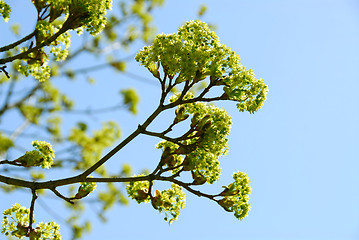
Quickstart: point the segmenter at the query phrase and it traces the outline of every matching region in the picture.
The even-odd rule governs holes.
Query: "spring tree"
[[[126,183],[126,195],[139,203],[151,203],[154,209],[164,214],[164,219],[171,223],[179,217],[180,211],[185,206],[185,195],[184,191],[216,202],[225,210],[233,213],[235,217],[242,220],[250,210],[249,195],[251,190],[248,177],[245,173],[239,172],[233,174],[233,181],[215,194],[208,194],[197,189],[199,185],[215,183],[219,179],[220,173],[219,159],[228,152],[228,137],[231,126],[231,117],[225,110],[214,105],[215,101],[235,101],[240,112],[246,111],[253,113],[261,109],[266,97],[267,87],[261,79],[257,79],[252,70],[247,70],[240,62],[239,56],[228,47],[220,43],[216,34],[202,21],[187,21],[175,34],[158,34],[151,45],[145,47],[136,54],[135,58],[137,62],[148,70],[158,82],[161,91],[156,109],[137,128],[110,151],[101,158],[103,150],[118,140],[120,133],[116,122],[108,122],[90,138],[86,132],[87,125],[81,122],[71,130],[67,140],[75,144],[80,151],[81,156],[75,167],[78,174],[53,180],[47,180],[33,175],[33,180],[22,179],[11,176],[0,175],[0,181],[7,187],[26,188],[31,190],[32,195],[29,208],[15,204],[3,212],[2,233],[20,238],[25,237],[32,239],[61,239],[58,224],[54,222],[44,223],[40,222],[35,226],[34,214],[37,195],[43,192],[50,192],[70,205],[76,205],[89,195],[96,194],[96,183],[108,184],[108,192],[99,192],[97,197],[103,201],[105,209],[115,201],[112,195],[122,199],[125,195],[115,183]],[[13,82],[19,81],[20,76],[33,76],[46,94],[38,98],[38,104],[45,103],[43,108],[26,104],[25,100],[16,106],[26,119],[34,124],[40,120],[36,117],[44,111],[51,111],[49,105],[59,111],[64,108],[71,108],[71,103],[66,97],[57,92],[49,83],[52,75],[56,74],[56,65],[51,65],[53,61],[62,61],[74,55],[69,54],[70,30],[78,32],[87,31],[96,38],[98,33],[107,29],[105,13],[111,8],[111,1],[34,1],[34,5],[38,13],[37,23],[34,32],[14,43],[1,48],[7,55],[0,60],[2,73]],[[110,175],[104,166],[115,154],[140,135],[145,135],[160,139],[156,147],[162,152],[156,167],[148,173],[129,176],[126,167],[120,175]],[[32,144],[34,149],[13,160],[2,160],[0,164],[30,171],[35,168],[67,167],[57,158],[51,144],[44,141],[34,140]],[[165,127],[160,131],[151,131],[151,124],[159,115],[169,111],[173,111],[173,118],[164,123]],[[123,90],[124,103],[130,105],[129,110],[134,112],[136,99],[132,90]],[[2,152],[5,152],[15,144],[3,133]],[[78,188],[69,195],[60,192],[59,187],[79,184]],[[1,13],[5,20],[9,18],[10,9],[6,3],[1,1]],[[170,188],[163,190],[155,189],[158,181],[170,183]],[[48,121],[48,130],[55,133],[56,120]],[[12,75],[5,69],[8,63],[14,63]],[[184,131],[177,136],[173,136],[172,131],[180,127]],[[122,68],[123,63],[111,61],[111,66]],[[29,46],[20,48],[21,43],[30,42]],[[137,6],[131,9],[143,9]],[[141,16],[142,10],[136,13]]]
[[[114,4],[112,10],[107,12],[106,19],[99,17],[107,24],[96,27],[104,29],[98,33],[88,33],[86,26],[90,26],[90,22],[72,31],[62,27],[65,21],[72,21],[67,16],[70,2],[63,1],[61,7],[59,1],[29,1],[17,5],[13,2],[9,2],[13,9],[3,1],[0,2],[1,15],[6,21],[0,23],[4,26],[11,24],[12,33],[2,32],[0,52],[0,86],[1,90],[0,109],[0,159],[14,159],[28,150],[23,144],[31,144],[32,139],[40,139],[52,142],[57,150],[51,169],[56,171],[70,169],[77,171],[85,170],[101,156],[105,148],[113,145],[120,138],[121,130],[117,122],[107,121],[102,123],[102,127],[92,133],[89,130],[94,120],[110,113],[118,115],[128,112],[133,115],[137,114],[138,93],[132,88],[118,87],[119,96],[109,103],[89,108],[77,107],[80,97],[69,96],[65,90],[57,86],[56,82],[67,80],[72,86],[81,79],[85,78],[89,88],[101,87],[102,81],[97,81],[95,71],[110,71],[130,76],[133,80],[148,81],[142,77],[127,71],[126,65],[135,55],[131,53],[133,44],[140,41],[147,43],[151,42],[154,36],[155,28],[153,21],[152,11],[162,5],[163,1],[156,0],[146,1],[121,1]],[[103,210],[97,213],[100,220],[106,221],[106,211],[116,204],[126,204],[128,201],[122,189],[111,183],[103,183],[105,187],[97,191],[98,196],[97,201],[85,205],[100,205]],[[91,222],[81,217],[86,206],[80,201],[74,205],[69,204],[65,205],[71,212],[62,222],[72,228],[73,238],[77,239],[85,232],[90,230]],[[38,168],[19,168],[15,165],[1,161],[0,174],[7,174],[24,178],[36,181],[47,178],[51,173]],[[26,23],[32,22],[28,28],[25,23],[18,24],[11,18],[15,23],[8,22],[12,9],[14,13],[19,12],[26,17]],[[13,185],[0,184],[0,192],[9,194],[22,189]],[[48,45],[41,47],[42,41],[52,37],[54,32],[62,28],[63,33]],[[131,170],[130,165],[125,164],[119,172],[123,176],[129,175]],[[86,65],[81,64],[79,68],[73,67],[84,58],[96,60]],[[109,173],[104,165],[97,173],[107,177]],[[71,34],[75,35],[79,44],[73,42],[70,49]],[[43,197],[51,199],[46,192],[38,192]],[[46,207],[45,203],[38,199],[38,205]],[[26,56],[22,53],[25,49],[32,53]],[[70,186],[68,191],[74,191],[74,186]],[[105,6],[102,11],[110,6],[107,2]],[[67,128],[63,127],[64,123],[71,126]],[[76,120],[69,122],[69,117]]]

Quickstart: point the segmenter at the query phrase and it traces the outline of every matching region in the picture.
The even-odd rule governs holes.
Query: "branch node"
[[[6,66],[2,66],[0,67],[0,71],[1,71],[5,74],[7,78],[10,78],[10,76],[6,70],[4,69],[8,66],[4,65]]]

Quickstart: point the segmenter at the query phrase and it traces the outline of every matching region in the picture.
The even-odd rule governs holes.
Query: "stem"
[[[35,37],[36,30],[33,31],[33,32],[21,39],[13,43],[0,48],[0,52],[3,52],[11,49],[32,38],[34,35]]]
[[[1,160],[3,161],[0,161],[0,165],[3,164],[7,164],[17,166],[23,166],[14,161],[5,160]]]
[[[28,58],[28,54],[29,54],[38,50],[56,40],[61,34],[65,33],[68,29],[68,28],[63,26],[61,29],[52,36],[49,38],[45,40],[40,44],[35,46],[36,47],[31,48],[24,52],[18,54],[14,56],[9,57],[2,59],[0,59],[0,64],[4,64],[10,62],[11,62],[17,59],[24,59]]]
[[[60,193],[54,188],[52,188],[51,191],[55,193],[55,195],[64,200],[70,203],[70,204],[74,204],[74,203],[71,198],[68,198],[64,196]]]
[[[34,188],[32,188],[32,199],[30,209],[29,222],[29,226],[28,230],[29,232],[31,228],[32,229],[34,208],[35,202],[37,198],[36,189]]]
[[[214,201],[217,201],[214,199],[214,195],[211,195],[203,193],[197,190],[192,189],[188,184],[175,179],[172,177],[163,177],[159,176],[156,180],[165,181],[169,181],[174,183],[184,188],[188,191],[198,196],[199,197],[205,197]]]

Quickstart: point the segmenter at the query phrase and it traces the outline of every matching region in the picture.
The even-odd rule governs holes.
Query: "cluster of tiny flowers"
[[[177,34],[158,34],[152,45],[144,47],[136,56],[135,58],[139,63],[147,68],[154,76],[158,76],[158,69],[161,64],[163,71],[170,76],[178,75],[176,79],[176,83],[187,81],[193,81],[197,82],[202,80],[209,76],[217,81],[215,85],[222,85],[225,93],[228,100],[232,100],[238,102],[237,106],[240,111],[246,111],[253,113],[261,108],[265,100],[268,89],[262,79],[256,79],[252,70],[246,70],[240,61],[240,57],[228,47],[220,43],[217,36],[204,22],[198,21],[189,21],[179,28]]]
[[[160,203],[158,207],[159,212],[164,212],[165,216],[164,220],[169,222],[169,224],[178,219],[180,212],[185,206],[185,201],[186,197],[181,187],[175,184],[172,184],[170,189],[161,191],[161,193],[157,196],[160,196]]]
[[[246,217],[250,209],[249,199],[249,195],[251,192],[251,188],[249,185],[250,181],[246,173],[238,172],[233,174],[234,183],[231,183],[229,186],[225,187],[225,189],[220,195],[225,197],[218,202],[226,211],[233,212],[235,217],[241,220]]]
[[[221,172],[218,159],[226,154],[228,150],[228,136],[230,132],[232,122],[231,117],[225,110],[210,104],[195,102],[197,103],[184,104],[185,111],[192,115],[192,125],[195,125],[197,120],[199,127],[203,126],[202,128],[203,134],[200,138],[197,149],[188,155],[189,164],[194,166],[196,171],[198,171],[207,178],[207,183],[212,183],[218,180]],[[195,141],[194,139],[189,141],[190,144]]]
[[[194,130],[191,136],[191,138],[183,140],[180,143],[187,146],[192,146],[190,150],[183,152],[178,144],[167,141],[162,141],[156,146],[164,151],[165,151],[166,147],[171,150],[175,160],[174,165],[178,165],[181,160],[185,170],[189,170],[194,171],[194,173],[205,177],[208,183],[213,183],[219,179],[221,170],[219,164],[219,157],[224,156],[228,150],[228,136],[230,132],[232,122],[231,117],[225,110],[210,104],[198,102],[180,105],[178,109],[183,109],[183,114],[187,114],[191,115],[191,122],[190,127]],[[176,94],[169,100],[172,102],[176,100],[180,95]],[[194,96],[191,94],[187,94],[184,99],[189,99]],[[185,155],[184,159],[179,155]]]
[[[18,162],[22,165],[26,167],[36,166],[40,166],[43,168],[49,168],[51,167],[53,163],[53,159],[55,158],[55,153],[50,143],[48,143],[44,141],[33,141],[32,144],[35,149],[36,150],[28,151],[23,155],[15,161]]]
[[[50,18],[45,20],[38,20],[36,27],[36,45],[45,43],[46,46],[51,46],[50,51],[41,48],[28,54],[29,57],[24,65],[19,64],[16,68],[20,73],[26,76],[31,75],[42,83],[51,77],[51,71],[48,63],[49,61],[49,52],[54,56],[56,61],[62,61],[66,59],[68,55],[68,49],[71,43],[70,34],[67,30],[76,29],[79,34],[85,29],[91,34],[95,35],[102,31],[106,24],[106,12],[112,8],[112,0],[62,0],[58,1],[52,0],[46,1],[32,1],[39,12],[50,5]],[[7,4],[0,0],[0,13],[7,21],[10,10]],[[54,41],[47,43],[45,42],[57,33],[61,33]],[[28,48],[22,48],[22,52],[29,50]]]
[[[70,28],[73,28],[71,29],[80,27],[85,28],[91,35],[95,35],[102,31],[106,24],[107,20],[105,16],[107,11],[107,10],[111,10],[112,6],[112,0],[76,0],[71,3],[69,11],[70,16],[82,15],[85,17],[75,24],[77,25]]]
[[[75,196],[76,199],[80,199],[86,196],[90,193],[94,191],[95,190],[97,186],[95,182],[82,182],[78,190],[78,191]]]
[[[11,11],[11,9],[9,5],[2,0],[0,0],[0,14],[4,19],[5,22],[8,22]]]
[[[139,181],[135,182],[130,182],[127,186],[127,192],[130,198],[131,198],[137,201],[137,203],[148,202],[150,201],[150,198],[148,193],[149,183],[148,181]],[[142,175],[135,175],[134,177],[140,176],[144,176]]]
[[[29,239],[46,240],[61,240],[62,238],[59,231],[59,225],[54,222],[43,223],[43,222],[38,223],[35,228],[29,228],[29,217],[30,209],[23,207],[19,204],[15,203],[11,208],[4,211],[3,214],[4,216],[2,222],[2,228],[1,233],[5,234],[5,236],[12,236],[21,239],[24,237],[29,237]]]
[[[165,190],[161,191],[157,190],[156,189],[153,197],[149,191],[149,181],[138,181],[136,182],[130,182],[127,186],[127,192],[129,197],[137,201],[137,203],[146,203],[150,202],[154,208],[160,212],[164,212],[165,216],[164,220],[169,222],[169,224],[178,219],[180,212],[185,206],[185,194],[180,186],[176,185],[177,184],[172,184],[170,189]],[[136,176],[141,176],[140,174]]]

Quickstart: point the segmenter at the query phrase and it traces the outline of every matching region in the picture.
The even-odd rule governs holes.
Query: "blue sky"
[[[246,219],[239,221],[232,215],[208,200],[188,195],[186,206],[177,222],[169,226],[150,205],[138,205],[133,201],[128,207],[118,206],[107,214],[108,224],[97,223],[92,232],[86,239],[161,239],[168,238],[174,240],[181,239],[308,240],[359,240],[359,134],[359,82],[359,2],[352,0],[295,0],[291,1],[267,0],[178,1],[168,0],[165,6],[155,11],[155,20],[159,32],[172,33],[185,21],[194,19],[199,5],[204,2],[208,7],[208,12],[202,20],[218,25],[216,32],[221,41],[241,56],[243,65],[254,70],[257,77],[264,79],[270,89],[267,100],[262,110],[253,115],[238,112],[233,104],[223,104],[233,118],[229,155],[222,159],[222,179],[215,186],[211,186],[207,191],[214,191],[229,182],[234,171],[242,171],[248,173],[253,191],[251,198],[252,209]],[[126,76],[112,75],[110,71],[104,75],[98,75],[98,80],[103,82],[103,90],[95,89],[98,96],[118,80],[119,87],[136,87],[141,94],[140,113],[136,118],[126,114],[118,120],[123,129],[124,136],[130,133],[155,107],[158,90],[155,86],[134,81]],[[153,166],[159,154],[153,147],[157,140],[141,137],[117,156],[119,162],[131,162],[136,170]],[[151,78],[149,74],[133,61],[127,70]],[[14,200],[0,198],[0,204],[4,209]],[[39,207],[37,215],[47,219],[46,211]],[[83,94],[82,107],[88,105],[88,94]],[[82,94],[77,88],[67,89],[72,94]],[[59,84],[65,89],[72,84]],[[138,144],[144,147],[138,152]],[[30,201],[23,200],[25,205]],[[62,228],[65,235],[67,230]]]

